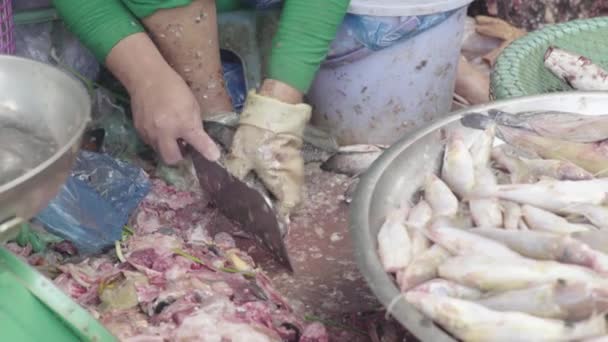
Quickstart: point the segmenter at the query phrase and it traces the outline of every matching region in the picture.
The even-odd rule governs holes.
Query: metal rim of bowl
[[[527,96],[497,101],[471,107],[456,111],[443,118],[433,121],[422,127],[417,131],[403,137],[390,147],[377,159],[372,164],[361,178],[354,195],[349,214],[349,229],[355,248],[355,256],[359,269],[373,293],[385,307],[390,315],[395,317],[407,330],[417,330],[406,325],[404,321],[409,320],[407,316],[422,317],[422,313],[405,301],[402,297],[397,301],[401,293],[393,281],[383,269],[377,253],[376,236],[372,236],[369,225],[370,210],[375,188],[387,168],[401,153],[423,137],[432,132],[449,124],[461,119],[465,114],[473,112],[485,113],[490,109],[506,105],[525,102],[533,102],[540,99],[562,98],[565,94],[575,94],[582,97],[601,97],[606,98],[608,93],[600,91],[571,91]],[[432,341],[456,341],[433,323],[419,321],[416,325],[421,336],[432,337]],[[404,314],[400,314],[395,308],[400,308],[404,310]],[[414,331],[409,331],[420,337]]]
[[[0,194],[23,183],[40,173],[61,158],[68,150],[72,148],[80,138],[86,127],[90,121],[91,103],[91,99],[83,84],[69,73],[57,67],[34,60],[17,56],[7,55],[0,55],[0,62],[3,60],[15,60],[19,62],[24,62],[36,64],[42,68],[46,68],[49,72],[54,73],[61,77],[67,78],[76,85],[77,91],[81,91],[83,96],[82,97],[86,102],[86,106],[85,110],[87,114],[83,119],[79,127],[75,130],[75,134],[60,148],[48,159],[36,167],[26,172],[20,176],[0,186]]]

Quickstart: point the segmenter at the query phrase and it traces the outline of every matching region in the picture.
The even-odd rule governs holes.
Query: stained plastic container
[[[472,0],[353,0],[348,10],[350,14],[388,18],[400,18],[401,23],[405,17],[418,16],[417,20],[424,25],[425,18],[445,13],[447,18],[417,33],[399,40],[385,48],[374,50],[368,46],[346,47],[343,41],[352,40],[353,32],[344,23],[332,45],[332,49],[320,69],[306,99],[313,107],[312,123],[325,129],[335,136],[340,144],[359,144],[363,143],[390,144],[428,122],[448,114],[451,107],[455,78],[463,35],[466,9]],[[382,28],[379,23],[378,30]]]

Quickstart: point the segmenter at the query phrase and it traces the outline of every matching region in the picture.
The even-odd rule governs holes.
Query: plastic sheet
[[[102,89],[95,89],[93,100],[93,121],[90,126],[93,130],[101,128],[105,131],[104,140],[102,148],[103,152],[119,159],[130,161],[141,151],[145,150],[145,145],[138,137],[137,132],[131,120],[127,117],[125,108],[114,101],[111,95]]]
[[[59,66],[67,69],[71,69],[90,80],[95,80],[100,70],[100,66],[94,56],[87,48],[83,46],[75,36],[65,28],[61,22],[43,22],[45,23],[18,25],[15,26],[15,55],[24,57],[51,64],[59,64]],[[57,61],[53,57],[53,53],[58,59]]]
[[[442,23],[456,11],[447,12],[423,16],[397,17],[382,17],[347,14],[343,23],[348,30],[352,31],[354,38],[361,44],[367,48],[374,51],[380,50],[391,46],[401,41],[415,36]]]
[[[224,80],[230,96],[234,110],[239,111],[241,110],[244,104],[246,96],[246,87],[242,64],[237,61],[228,61],[222,60],[223,71],[224,75]]]
[[[149,191],[150,185],[148,177],[143,170],[104,154],[81,151],[69,178],[56,197],[51,202],[36,218],[50,232],[73,243],[81,254],[92,254],[99,253],[113,245],[115,241],[121,239],[122,230],[132,212]]]

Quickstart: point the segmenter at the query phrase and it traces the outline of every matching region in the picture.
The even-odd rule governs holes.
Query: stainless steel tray
[[[398,204],[400,199],[408,197],[412,198],[422,185],[426,174],[439,171],[444,146],[441,132],[443,128],[462,129],[465,134],[479,134],[479,131],[463,127],[459,120],[465,115],[472,112],[485,113],[493,108],[511,112],[518,112],[538,110],[554,110],[574,112],[591,115],[608,114],[608,92],[569,92],[517,98],[469,108],[452,114],[423,127],[417,132],[403,138],[388,149],[370,167],[359,183],[350,210],[350,229],[355,246],[357,262],[371,289],[381,302],[399,322],[420,340],[438,342],[455,340],[404,300],[394,282],[382,268],[377,252],[377,235],[387,212]]]
[[[18,57],[2,55],[0,59],[0,122],[17,119],[23,124],[43,130],[49,134],[58,146],[55,153],[39,164],[9,181],[0,185],[0,243],[15,236],[20,223],[28,220],[42,210],[56,195],[68,176],[79,149],[81,139],[87,124],[90,120],[91,100],[83,85],[70,75],[55,67],[35,61]]]

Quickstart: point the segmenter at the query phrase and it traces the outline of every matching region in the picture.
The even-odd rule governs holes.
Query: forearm
[[[64,21],[68,29],[71,31],[93,52],[100,62],[105,62],[107,55],[117,43],[126,37],[139,32],[143,32],[143,28],[120,0],[54,0],[53,4]]]
[[[285,83],[303,93],[307,92],[321,63],[325,58],[338,29],[342,22],[350,1],[346,0],[286,0],[281,17],[278,31],[273,41],[273,47],[270,60],[269,73],[270,78]]]
[[[142,20],[150,35],[164,57],[177,73],[185,80],[192,90],[201,108],[204,117],[215,114],[233,110],[230,98],[224,84],[217,27],[215,0],[194,0],[189,5],[160,10]]]

